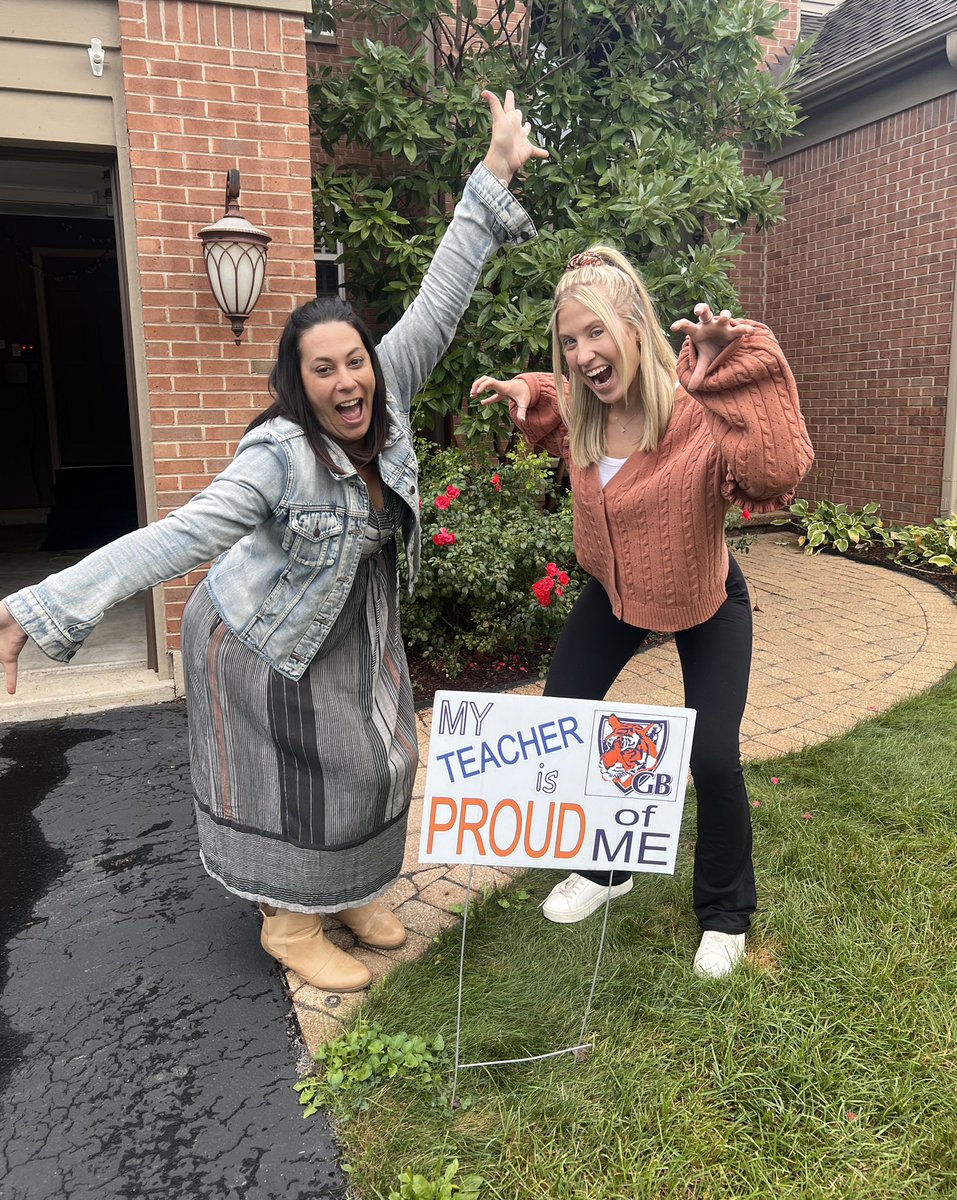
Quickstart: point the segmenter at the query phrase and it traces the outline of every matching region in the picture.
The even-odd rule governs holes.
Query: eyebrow
[[[323,355],[317,355],[309,360],[310,364],[327,361],[328,362],[334,361],[331,356]],[[364,346],[359,345],[347,351],[345,357],[348,358],[358,353],[365,353]]]
[[[581,327],[585,332],[589,332],[599,327],[605,329],[605,322],[600,318],[595,316],[591,321]],[[556,330],[559,338],[575,337],[577,334],[567,330],[563,331],[560,324],[556,324]]]

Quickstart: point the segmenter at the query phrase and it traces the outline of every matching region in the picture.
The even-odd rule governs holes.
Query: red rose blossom
[[[441,510],[445,510],[450,507],[451,501],[447,495],[440,495],[435,498],[434,503],[435,507]]]
[[[751,520],[751,510],[748,508],[744,508],[741,515],[744,520]]]
[[[554,576],[558,574],[559,570],[558,566],[553,562],[551,562],[546,565],[546,572],[548,576]]]
[[[570,578],[567,572],[560,571],[557,576],[558,583],[560,583],[563,587],[568,585],[570,581]]]
[[[432,538],[434,544],[440,547],[456,543],[456,535],[445,527],[441,527],[438,532]]]
[[[455,486],[450,484],[446,490],[446,495],[452,500],[457,499],[460,495],[460,489]]]
[[[491,481],[494,486],[496,491],[499,492],[501,491],[501,481],[500,476],[497,472],[491,476]]]
[[[553,580],[547,576],[533,583],[532,589],[541,606],[546,607],[551,605],[552,601],[552,592],[554,585]]]

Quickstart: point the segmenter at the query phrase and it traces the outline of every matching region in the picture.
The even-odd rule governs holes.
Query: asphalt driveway
[[[319,1119],[304,1121],[292,1087],[304,1049],[276,968],[258,946],[259,921],[253,905],[231,897],[203,872],[193,832],[184,706],[171,704],[12,726],[0,730],[0,876],[5,888],[0,920],[0,1195],[6,1200],[143,1200],[154,1197],[179,1200],[339,1200],[346,1192],[328,1125]]]

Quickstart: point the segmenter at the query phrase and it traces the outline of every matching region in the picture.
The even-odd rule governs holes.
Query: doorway
[[[111,160],[91,158],[55,160],[0,150],[0,275],[6,282],[0,293],[0,401],[5,418],[5,470],[0,475],[0,596],[37,581],[139,525],[127,353],[113,208]],[[111,609],[73,661],[87,664],[147,664],[151,657],[147,601],[141,595]],[[24,671],[59,667],[30,642],[20,661]]]

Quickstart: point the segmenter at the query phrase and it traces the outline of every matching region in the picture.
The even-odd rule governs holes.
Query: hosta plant
[[[850,510],[847,504],[822,500],[812,512],[807,501],[799,500],[790,505],[791,518],[780,523],[796,524],[802,531],[798,542],[809,555],[826,548],[842,552],[876,543],[887,546],[891,544],[891,538],[880,517],[880,505],[873,501],[859,510]]]
[[[894,530],[891,536],[897,549],[895,557],[898,561],[911,564],[922,564],[949,570],[957,575],[957,516],[953,515],[946,517],[936,517],[930,526],[905,526]]]

